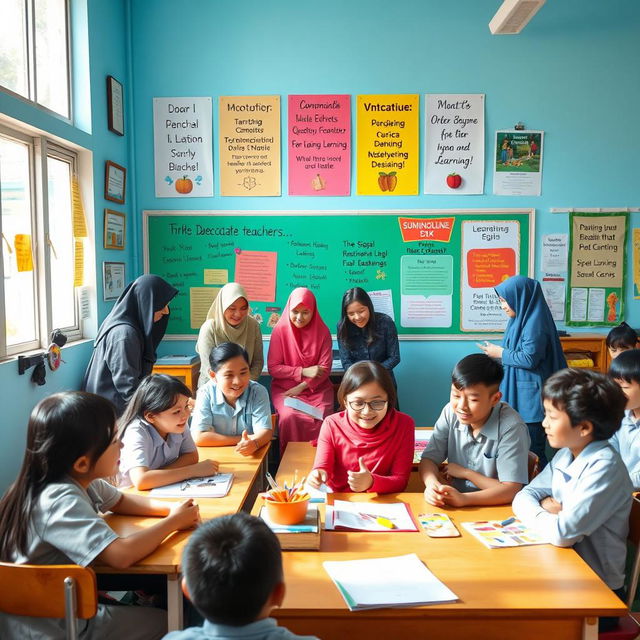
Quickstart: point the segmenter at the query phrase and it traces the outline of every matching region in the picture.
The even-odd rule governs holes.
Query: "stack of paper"
[[[339,500],[335,500],[333,506],[326,505],[325,529],[368,531],[373,532],[416,532],[418,529],[413,519],[410,508],[406,503],[399,502],[395,503],[352,502]]]
[[[230,489],[233,479],[233,473],[226,473],[203,477],[196,477],[180,482],[151,489],[150,494],[155,497],[223,497],[227,495]]]
[[[457,600],[457,596],[433,575],[420,560],[415,553],[402,556],[377,559],[368,559],[348,561],[328,561],[323,563],[325,569],[336,585],[351,611],[376,608],[416,606],[427,604],[453,602]]]
[[[263,506],[260,512],[260,516],[277,536],[283,550],[316,550],[320,548],[321,527],[319,513],[316,505],[309,504],[305,520],[302,523],[294,525],[284,525],[273,522],[268,515],[267,508]]]

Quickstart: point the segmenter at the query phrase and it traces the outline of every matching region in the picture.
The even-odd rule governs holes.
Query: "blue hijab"
[[[510,319],[506,327],[502,345],[505,349],[516,350],[521,341],[526,340],[538,343],[543,340],[546,345],[545,354],[530,372],[538,379],[541,387],[547,378],[557,371],[567,366],[555,324],[539,283],[531,278],[519,275],[511,277],[495,287],[496,294],[503,298],[515,313],[515,317]],[[505,365],[505,376],[502,386],[505,401],[523,414],[527,412],[518,408],[518,383],[522,381],[515,367]],[[541,417],[535,420],[523,415],[526,422],[540,421]],[[542,415],[542,405],[540,400],[540,415]]]

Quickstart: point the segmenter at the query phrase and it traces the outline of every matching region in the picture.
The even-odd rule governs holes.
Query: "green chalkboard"
[[[413,210],[402,211],[334,212],[145,211],[143,220],[145,272],[159,274],[181,291],[172,303],[167,336],[195,337],[214,294],[227,281],[239,281],[248,290],[252,312],[261,323],[263,333],[268,336],[292,289],[307,285],[316,295],[321,314],[333,334],[339,319],[341,296],[348,287],[359,286],[374,292],[376,309],[392,311],[400,336],[417,339],[470,336],[503,330],[506,321],[492,287],[509,275],[532,273],[533,209],[481,211]]]

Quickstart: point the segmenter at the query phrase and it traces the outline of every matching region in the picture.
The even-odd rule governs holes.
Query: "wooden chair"
[[[12,615],[46,618],[55,618],[66,619],[66,640],[75,640],[78,636],[77,619],[90,619],[96,615],[98,602],[96,576],[92,569],[74,565],[36,565],[0,563],[0,611]]]
[[[538,474],[539,472],[539,457],[532,451],[528,451],[528,479],[530,483]]]

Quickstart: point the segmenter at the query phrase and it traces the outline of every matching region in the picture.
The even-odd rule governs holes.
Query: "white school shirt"
[[[619,455],[606,441],[593,441],[575,459],[568,448],[561,449],[537,477],[515,496],[512,507],[515,515],[527,525],[533,528],[556,546],[566,547],[573,546],[575,550],[612,590],[623,587],[629,514],[632,502],[632,487],[626,468]],[[540,506],[540,501],[549,495],[562,504],[562,510],[557,514],[549,513]]]
[[[626,410],[619,430],[608,441],[620,455],[628,471],[632,483],[635,490],[640,489],[640,419],[636,420],[633,414],[632,410]]]
[[[128,425],[122,438],[123,447],[121,452],[120,471],[117,484],[122,487],[131,487],[130,470],[137,467],[145,467],[149,469],[160,469],[174,462],[183,454],[198,451],[188,427],[180,434],[168,433],[166,441],[152,425],[141,419],[136,419]]]
[[[428,459],[438,465],[447,460],[499,481],[524,484],[528,483],[528,454],[530,443],[528,428],[518,413],[506,403],[500,402],[493,408],[489,417],[474,439],[470,425],[462,424],[448,402],[434,426],[434,431],[422,455],[422,459]],[[454,477],[451,486],[462,492],[476,491],[480,489],[470,481]]]

